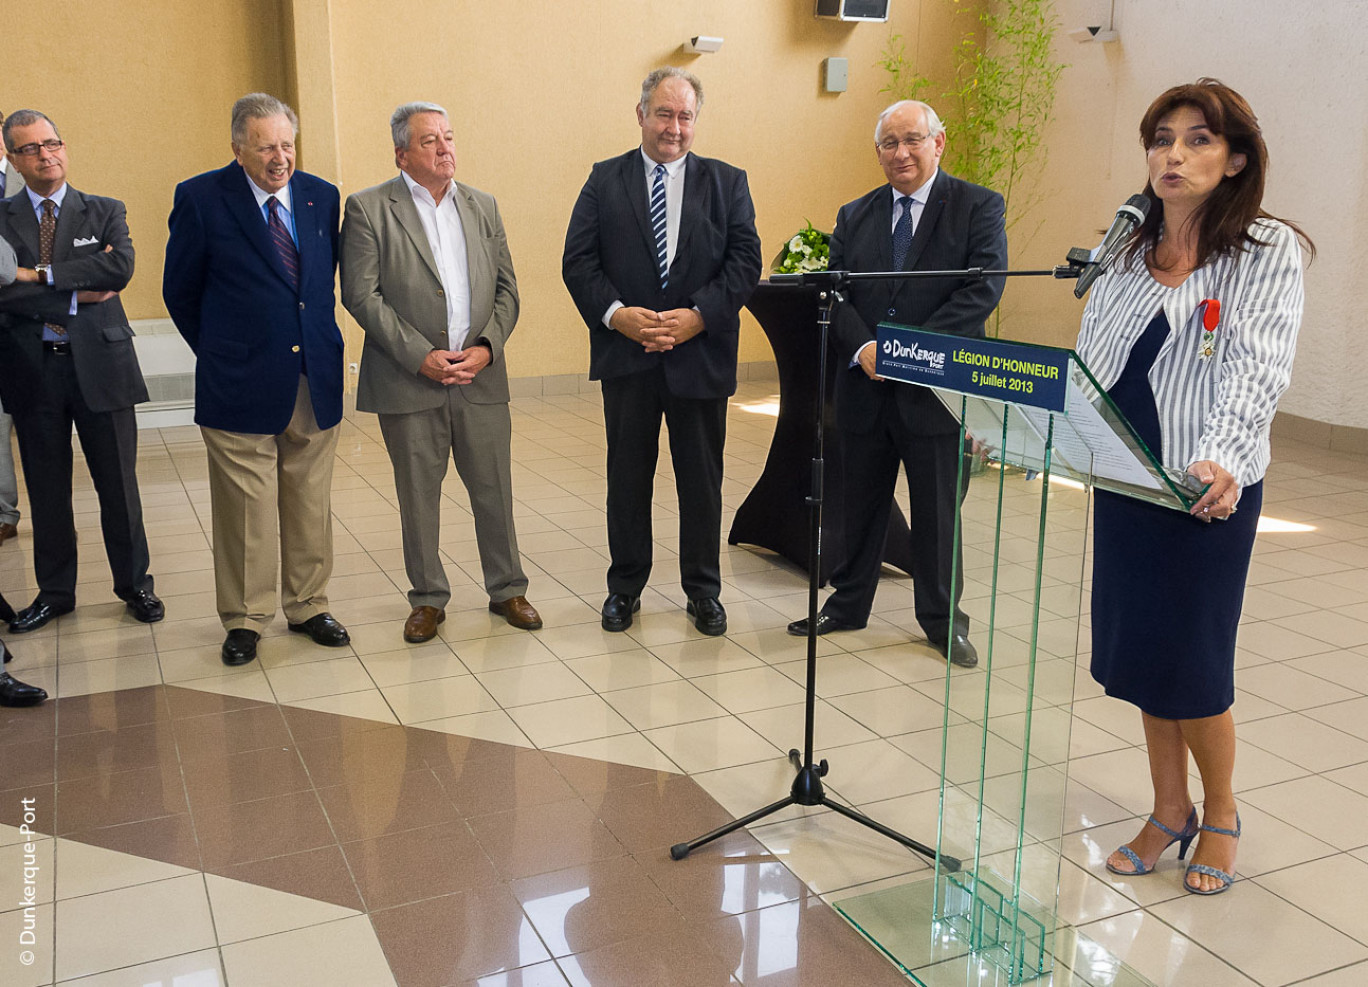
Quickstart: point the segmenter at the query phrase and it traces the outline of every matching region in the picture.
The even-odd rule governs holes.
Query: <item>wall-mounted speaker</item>
[[[887,21],[890,0],[815,0],[815,15],[819,18],[836,19],[844,21]]]

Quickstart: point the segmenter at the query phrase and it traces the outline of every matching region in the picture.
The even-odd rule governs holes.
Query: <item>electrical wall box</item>
[[[819,18],[847,21],[877,21],[882,22],[888,20],[888,11],[891,0],[815,0],[815,16]]]
[[[848,85],[848,60],[843,57],[829,57],[823,60],[823,83],[824,91],[828,93],[839,93],[847,91]]]

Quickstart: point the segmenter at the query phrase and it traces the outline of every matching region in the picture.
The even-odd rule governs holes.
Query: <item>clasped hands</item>
[[[1190,510],[1191,515],[1208,523],[1214,519],[1226,520],[1235,512],[1240,488],[1233,475],[1211,460],[1201,460],[1189,466],[1187,472],[1209,487],[1202,496]]]
[[[624,306],[617,309],[609,320],[612,329],[642,345],[646,352],[666,352],[696,336],[704,327],[703,319],[697,311],[691,308],[681,308],[659,312],[635,306]]]
[[[469,384],[492,360],[492,351],[487,344],[477,343],[459,350],[434,349],[428,353],[419,369],[423,375],[445,386]]]

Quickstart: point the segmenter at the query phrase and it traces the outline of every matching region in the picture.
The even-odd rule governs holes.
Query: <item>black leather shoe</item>
[[[307,634],[316,644],[332,647],[340,647],[349,644],[350,638],[346,628],[328,613],[324,612],[316,615],[300,624],[288,624],[289,631]]]
[[[979,659],[975,648],[965,635],[956,632],[951,639],[948,657],[943,640],[928,639],[931,644],[943,657],[947,657],[951,664],[965,668],[975,668]]]
[[[55,618],[70,613],[74,610],[74,606],[70,605],[61,607],[35,600],[33,604],[19,611],[9,625],[10,633],[24,633],[37,630]]]
[[[49,698],[47,692],[41,688],[28,685],[12,678],[8,673],[0,672],[0,707],[28,707],[40,704]]]
[[[633,619],[632,615],[640,609],[640,597],[619,593],[610,593],[603,604],[601,612],[601,625],[604,630],[612,632],[623,632],[632,625]]]
[[[258,633],[246,628],[229,630],[221,650],[221,659],[224,664],[230,666],[238,666],[243,665],[255,659],[257,651]]]
[[[821,636],[836,631],[856,629],[845,625],[824,613],[819,613],[816,622],[816,635]],[[801,618],[788,624],[786,630],[789,635],[803,637],[808,635],[809,626],[807,618]]]
[[[135,619],[143,623],[153,623],[161,621],[164,617],[165,610],[163,602],[150,590],[140,590],[125,600],[126,608]]]
[[[694,617],[694,626],[702,633],[711,636],[719,636],[725,634],[727,627],[727,619],[725,610],[717,597],[689,600],[685,611]]]

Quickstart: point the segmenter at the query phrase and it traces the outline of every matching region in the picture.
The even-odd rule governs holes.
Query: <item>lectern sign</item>
[[[1066,410],[1069,352],[1047,347],[1032,347],[1021,343],[964,337],[883,323],[878,326],[876,369],[879,375],[887,378],[1060,413]]]

